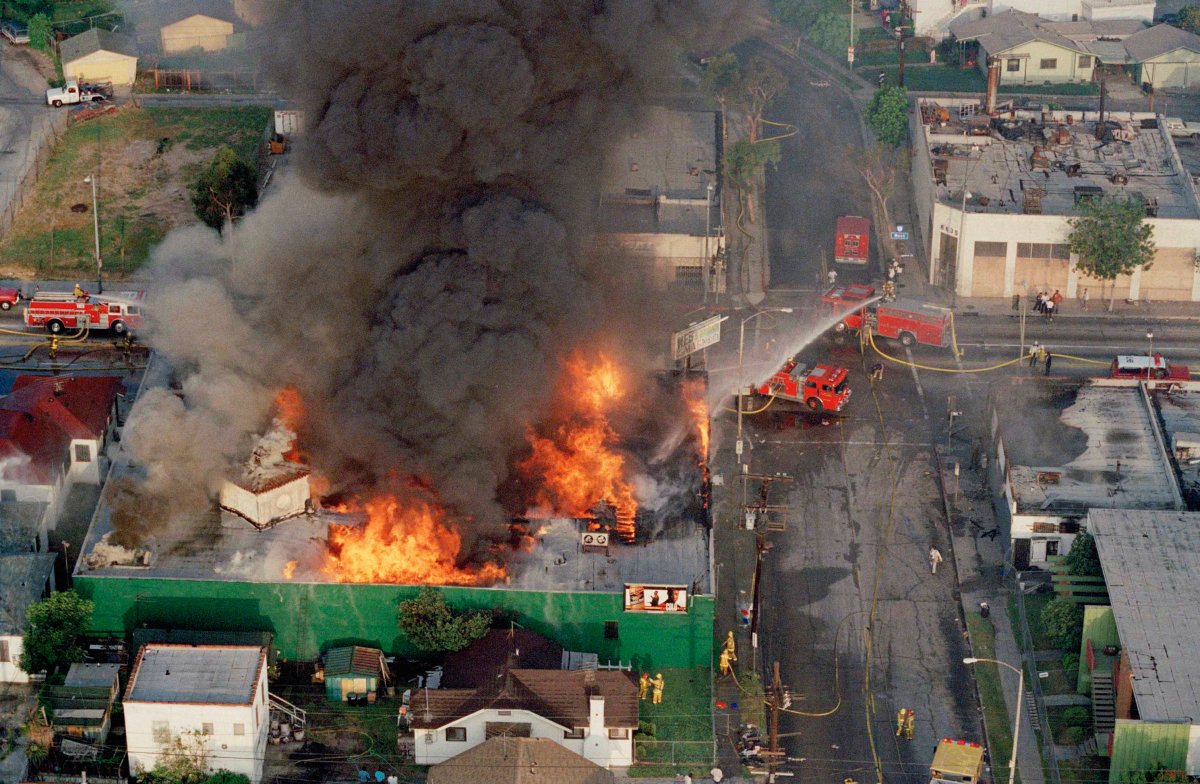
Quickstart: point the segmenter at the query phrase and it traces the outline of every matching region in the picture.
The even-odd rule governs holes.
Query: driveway
[[[0,41],[0,236],[7,231],[20,204],[23,184],[35,171],[42,148],[51,138],[55,128],[63,129],[66,121],[65,110],[55,110],[45,105],[44,100],[49,65],[45,57],[25,47],[19,47]]]

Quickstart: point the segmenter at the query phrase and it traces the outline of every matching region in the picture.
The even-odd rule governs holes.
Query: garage
[[[1200,36],[1166,24],[1161,24],[1138,32],[1125,39],[1124,44],[1133,67],[1136,84],[1157,89],[1192,89],[1200,86]]]
[[[65,40],[60,45],[64,76],[82,82],[110,82],[115,85],[132,85],[136,77],[138,59],[136,45],[131,37],[97,28],[93,28],[81,34]]]

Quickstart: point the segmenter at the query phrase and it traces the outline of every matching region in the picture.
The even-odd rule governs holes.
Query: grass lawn
[[[257,162],[258,146],[272,111],[263,107],[206,108],[129,108],[70,126],[52,153],[43,174],[6,237],[0,243],[0,269],[7,276],[73,276],[94,271],[91,186],[83,181],[92,171],[97,171],[101,255],[105,262],[105,276],[117,279],[138,269],[147,259],[150,250],[169,230],[195,221],[190,200],[190,185],[218,148],[228,144],[251,163]]]
[[[986,82],[978,70],[957,68],[940,65],[914,65],[905,68],[905,85],[909,90],[926,91],[982,92],[985,88]],[[881,72],[887,76],[886,84],[897,85],[898,66],[879,66],[858,68],[859,75],[871,83],[876,83]]]
[[[1058,763],[1062,784],[1107,784],[1109,773],[1109,759],[1098,756],[1085,756],[1062,761]]]
[[[1050,695],[1075,694],[1076,678],[1077,673],[1073,671],[1069,673],[1065,672],[1061,661],[1040,661],[1037,666],[1040,672],[1048,672],[1048,677],[1041,679],[1041,687],[1043,692]]]
[[[1081,96],[1086,95],[1099,95],[1099,88],[1092,84],[1065,83],[1067,84],[1053,84],[1010,86],[1000,86],[998,92],[1002,94],[1027,94]]]
[[[655,724],[655,740],[641,740],[636,743],[635,755],[639,762],[629,768],[629,776],[648,777],[674,776],[676,772],[689,771],[694,776],[707,774],[712,765],[713,745],[712,716],[712,695],[710,685],[710,671],[706,668],[680,668],[662,670],[665,680],[664,701],[656,706],[649,700],[641,702],[641,721]]]
[[[1008,762],[1012,749],[1011,725],[1002,684],[997,666],[989,663],[979,663],[972,666],[981,699],[988,735],[987,744],[992,762],[993,778],[997,781],[1006,780],[1008,775]],[[995,658],[995,632],[991,621],[980,616],[978,612],[968,612],[966,618],[971,641],[972,655],[981,658]]]
[[[1056,597],[1051,593],[1026,595],[1024,601],[1029,628],[1035,650],[1051,650],[1056,648],[1056,644],[1048,635],[1041,620],[1042,609]]]
[[[389,757],[396,755],[398,699],[382,699],[373,704],[355,705],[327,700],[323,686],[311,685],[299,686],[277,684],[272,686],[283,698],[308,711],[307,733],[312,739],[346,754],[370,754]]]

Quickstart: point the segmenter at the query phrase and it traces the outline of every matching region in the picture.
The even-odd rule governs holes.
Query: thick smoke
[[[182,513],[202,504],[231,465],[242,461],[269,418],[273,393],[294,384],[309,409],[300,436],[316,470],[347,491],[362,492],[419,477],[481,533],[506,519],[495,498],[511,457],[550,399],[560,357],[582,343],[642,336],[650,312],[631,290],[642,283],[618,261],[585,252],[606,147],[637,124],[649,83],[672,77],[679,49],[703,50],[740,27],[747,4],[729,0],[430,0],[331,2],[281,2],[258,32],[267,70],[307,113],[306,132],[292,166],[300,176],[280,176],[260,206],[224,241],[199,226],[173,233],[156,252],[153,341],[178,373],[182,396],[160,390],[145,394],[127,432],[127,444],[147,472],[146,491],[172,500]]]

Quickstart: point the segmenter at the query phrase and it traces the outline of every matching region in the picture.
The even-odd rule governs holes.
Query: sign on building
[[[727,318],[718,315],[707,319],[678,332],[674,333],[672,340],[672,356],[674,360],[679,360],[691,354],[720,342],[720,324]]]
[[[688,608],[688,590],[686,586],[657,586],[637,584],[626,584],[624,595],[624,610],[630,612],[675,613],[686,613]]]

